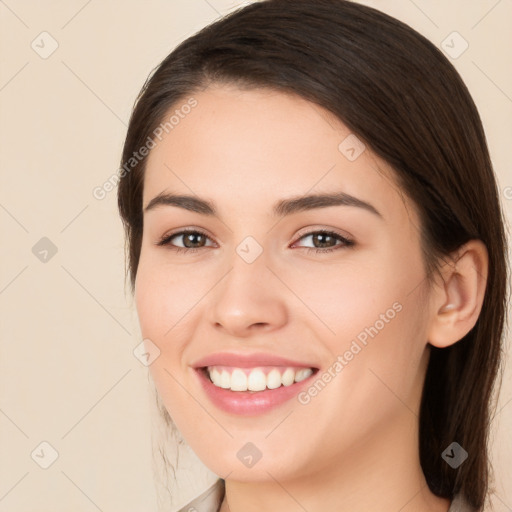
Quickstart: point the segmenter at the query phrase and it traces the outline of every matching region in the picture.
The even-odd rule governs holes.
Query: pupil
[[[330,239],[332,238],[331,236],[326,234],[321,233],[314,236],[318,239],[320,240],[321,247],[329,246],[328,242],[326,242],[326,239]],[[328,245],[325,245],[326,244]]]
[[[199,241],[193,239],[199,237],[200,237],[203,235],[199,233],[190,233],[185,236],[185,240],[184,244],[186,247],[190,247],[190,245],[188,245],[188,242],[191,242],[193,244],[197,244],[198,242]]]

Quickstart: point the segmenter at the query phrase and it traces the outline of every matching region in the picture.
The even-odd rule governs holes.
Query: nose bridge
[[[246,237],[235,249],[229,260],[229,269],[220,283],[212,297],[210,312],[210,321],[218,327],[222,326],[226,330],[241,337],[254,325],[264,326],[268,329],[278,327],[286,321],[286,310],[283,291],[273,282],[274,276],[267,266],[269,262],[269,256],[261,245],[252,237]]]
[[[235,291],[243,294],[243,290],[238,289],[246,283],[258,283],[267,278],[270,272],[267,266],[270,262],[270,255],[268,247],[264,249],[264,233],[260,233],[254,236],[247,233],[247,226],[242,226],[243,222],[236,226],[231,226],[233,246],[226,256],[226,262],[230,269],[228,274],[225,279],[228,282],[224,285],[230,288],[233,284]]]
[[[269,286],[264,286],[269,277],[270,271],[267,267],[268,259],[262,248],[260,254],[255,255],[255,246],[242,241],[235,249],[229,259],[229,270],[219,288],[219,293],[218,302],[225,300],[234,300],[235,302],[231,307],[238,305],[241,309],[247,303],[257,302],[262,294],[269,292]]]

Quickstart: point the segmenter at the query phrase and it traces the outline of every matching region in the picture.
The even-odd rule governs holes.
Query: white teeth
[[[313,372],[314,371],[310,368],[305,368],[298,370],[295,375],[295,382],[300,382],[304,380],[310,376]]]
[[[229,374],[226,370],[222,370],[220,373],[217,369],[213,368],[210,373],[211,379],[216,386],[221,387],[226,389],[230,388],[231,384],[231,378]]]
[[[236,391],[247,391],[247,377],[243,370],[235,369],[231,376],[231,390]]]
[[[282,383],[281,378],[281,376],[280,372],[276,369],[272,369],[267,376],[267,387],[270,389],[274,389],[280,387]]]
[[[266,389],[267,382],[266,381],[266,377],[263,371],[259,370],[253,370],[249,375],[247,381],[247,386],[248,390],[253,391],[260,391]]]
[[[231,382],[231,378],[229,373],[225,370],[223,370],[221,374],[220,383],[220,387],[227,389],[230,388]]]
[[[262,391],[266,389],[275,389],[281,386],[289,386],[296,382],[300,382],[306,379],[313,373],[313,369],[309,368],[303,368],[296,370],[292,368],[286,368],[282,374],[278,368],[273,369],[267,374],[260,368],[255,368],[250,371],[248,375],[243,369],[238,368],[234,368],[231,374],[225,369],[220,370],[215,367],[208,367],[208,371],[211,380],[215,386],[234,391]]]
[[[282,377],[282,384],[285,386],[290,386],[294,381],[295,376],[295,372],[292,368],[287,368],[283,374]]]
[[[221,381],[221,377],[219,371],[216,369],[214,368],[210,370],[209,374],[212,381],[215,385],[221,387],[220,385]]]

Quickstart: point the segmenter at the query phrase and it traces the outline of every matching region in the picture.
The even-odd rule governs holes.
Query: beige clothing
[[[225,489],[225,484],[223,479],[220,479],[204,492],[184,507],[177,512],[218,512],[224,497]],[[456,495],[452,502],[448,512],[474,512],[474,510],[466,501],[462,495]]]

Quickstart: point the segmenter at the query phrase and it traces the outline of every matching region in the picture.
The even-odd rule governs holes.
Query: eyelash
[[[345,247],[346,248],[355,245],[355,242],[335,232],[321,229],[317,230],[311,231],[302,235],[297,241],[301,240],[306,237],[317,234],[322,234],[330,236],[342,242],[341,244],[338,244],[333,247],[327,248],[302,247],[302,249],[306,249],[309,254],[312,251],[316,253],[328,253]],[[183,230],[169,235],[165,235],[155,244],[158,246],[169,246],[174,251],[178,253],[194,253],[206,247],[190,248],[174,246],[169,242],[175,237],[192,233],[195,234],[200,234],[209,239],[208,235],[204,232],[198,229],[190,229],[188,230]]]

